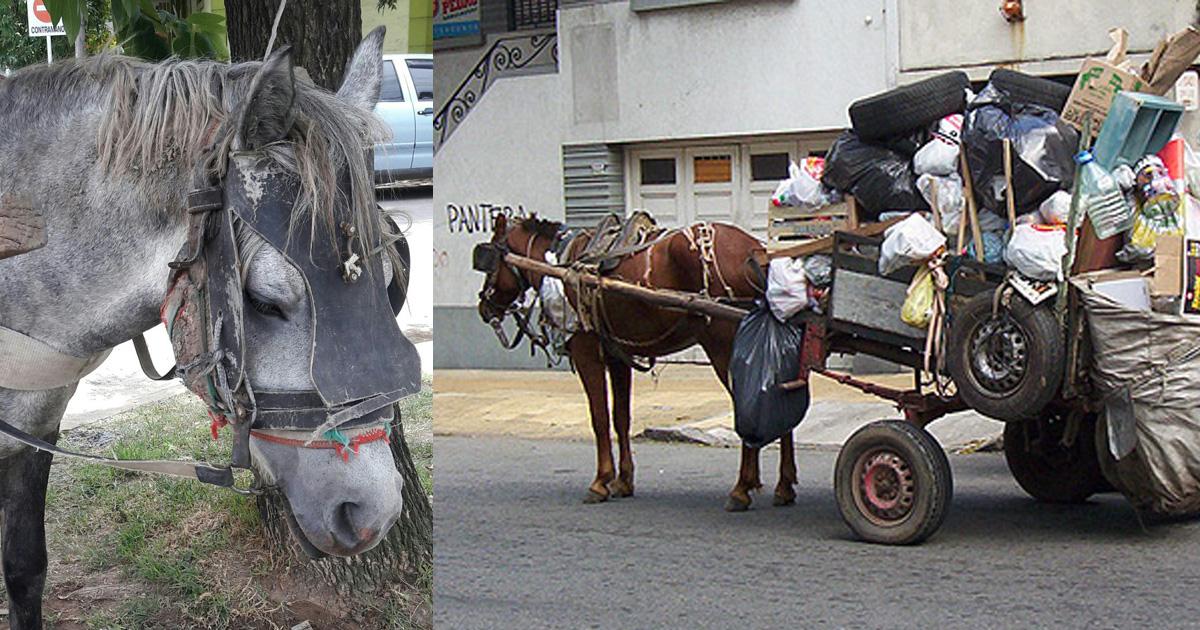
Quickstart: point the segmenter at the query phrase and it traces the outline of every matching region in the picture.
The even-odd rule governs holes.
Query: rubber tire
[[[1107,491],[1111,486],[1103,474],[1098,455],[1096,433],[1097,423],[1094,416],[1088,416],[1081,422],[1079,432],[1069,453],[1072,462],[1067,466],[1048,464],[1042,454],[1029,452],[1026,448],[1025,431],[1026,423],[1012,422],[1006,424],[1004,432],[1004,448],[1005,458],[1010,471],[1020,487],[1037,501],[1048,503],[1070,504],[1081,503],[1096,493]],[[1059,436],[1051,438],[1057,440]]]
[[[946,516],[953,494],[952,474],[946,454],[940,445],[926,430],[901,420],[873,422],[859,429],[845,443],[840,451],[835,465],[834,478],[835,493],[839,511],[847,526],[862,540],[873,543],[895,545],[909,545],[923,542],[939,529]],[[873,523],[859,511],[853,495],[854,467],[859,455],[883,446],[904,458],[916,475],[916,492],[912,509],[907,518],[897,526],[885,527]]]
[[[865,141],[879,141],[906,134],[915,129],[929,125],[947,115],[964,111],[966,90],[969,86],[969,79],[964,72],[956,71],[939,75],[854,102],[848,110],[854,131]]]
[[[1020,421],[1039,416],[1049,403],[1058,396],[1063,377],[1063,367],[1065,360],[1065,336],[1052,309],[1053,300],[1034,307],[1018,295],[1011,296],[1009,314],[1024,333],[1028,346],[1028,360],[1023,381],[1008,395],[991,392],[975,378],[971,368],[970,337],[978,327],[991,318],[993,295],[989,290],[970,298],[962,307],[953,310],[947,342],[947,371],[956,384],[959,395],[970,408],[984,415],[1003,421]]]
[[[1000,68],[993,71],[989,77],[989,82],[999,89],[1007,93],[1012,101],[1018,103],[1029,103],[1044,106],[1058,113],[1062,111],[1071,92],[1071,87],[1054,81],[1012,70]]]

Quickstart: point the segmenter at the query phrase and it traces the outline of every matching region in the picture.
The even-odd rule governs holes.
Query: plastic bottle
[[[1088,151],[1082,151],[1075,156],[1076,161],[1080,166],[1080,182],[1079,191],[1081,208],[1091,220],[1094,229],[1098,238],[1105,239],[1130,229],[1131,225],[1132,213],[1117,182],[1112,175],[1094,161],[1093,155]]]

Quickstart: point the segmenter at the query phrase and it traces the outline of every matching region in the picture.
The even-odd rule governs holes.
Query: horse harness
[[[394,245],[380,234],[360,235],[353,226],[353,210],[338,203],[333,210],[334,227],[314,218],[311,229],[292,229],[291,222],[300,184],[294,175],[270,167],[261,153],[232,153],[224,177],[204,181],[187,196],[187,240],[176,260],[170,263],[169,288],[159,313],[172,341],[177,366],[160,375],[154,368],[143,336],[133,339],[142,369],[151,379],[164,380],[177,376],[208,405],[214,439],[220,427],[231,426],[235,437],[231,462],[227,467],[192,461],[121,461],[64,450],[0,421],[0,433],[38,449],[125,469],[187,477],[244,493],[260,493],[261,481],[251,464],[249,439],[254,438],[306,448],[334,448],[344,460],[363,443],[390,438],[388,417],[395,403],[420,389],[420,358],[413,344],[403,336],[394,319],[404,299],[401,270],[395,270],[392,283],[386,286],[382,252]],[[286,258],[302,274],[313,322],[308,361],[312,389],[276,391],[252,388],[246,370],[245,299],[244,270],[254,252],[242,252],[236,232],[247,229]],[[250,469],[256,477],[252,488],[242,490],[234,486],[233,468]],[[297,440],[266,433],[271,430],[308,431],[308,440]],[[350,180],[344,176],[339,184],[345,199]]]
[[[650,287],[653,246],[676,233],[683,233],[691,249],[699,253],[703,269],[703,290],[707,295],[714,276],[730,299],[736,299],[716,261],[715,248],[715,229],[707,223],[670,230],[661,229],[647,213],[639,211],[623,221],[615,215],[606,216],[593,230],[570,229],[563,225],[553,239],[549,249],[569,270],[563,282],[575,292],[577,299],[577,314],[582,329],[598,336],[607,354],[640,371],[647,371],[655,365],[653,357],[642,363],[621,347],[644,348],[655,346],[674,336],[689,323],[689,318],[681,318],[663,333],[648,341],[629,340],[617,335],[605,309],[602,289],[581,281],[582,274],[603,275],[612,271],[627,257],[645,252],[647,265],[641,284]],[[495,302],[494,293],[500,265],[504,264],[517,279],[520,297],[533,287],[522,271],[504,258],[512,251],[506,239],[477,244],[473,252],[473,268],[486,274],[485,284],[478,297],[501,314],[488,322],[506,349],[514,349],[525,335],[531,339],[531,354],[540,345],[549,357],[547,332],[534,333],[531,327],[533,303],[526,304],[519,298],[506,306]],[[509,341],[501,325],[504,317],[512,314],[519,328],[516,337]],[[536,233],[531,236],[524,253],[515,252],[519,255],[529,256]],[[586,236],[589,242],[576,254],[576,242]]]

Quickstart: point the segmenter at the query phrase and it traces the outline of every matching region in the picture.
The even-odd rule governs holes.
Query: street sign
[[[65,26],[61,23],[57,27],[52,24],[51,17],[45,6],[44,0],[27,0],[27,9],[29,32],[29,37],[47,37],[57,35],[66,35]]]

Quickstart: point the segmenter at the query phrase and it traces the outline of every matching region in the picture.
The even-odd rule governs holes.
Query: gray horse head
[[[42,249],[0,263],[0,323],[76,356],[89,356],[119,343],[156,324],[167,279],[166,263],[177,257],[188,233],[187,193],[199,181],[233,181],[240,198],[225,199],[238,255],[234,276],[242,345],[236,367],[246,393],[308,392],[332,408],[346,409],[362,398],[326,386],[340,372],[357,375],[346,389],[350,391],[383,365],[379,353],[362,352],[362,340],[320,342],[328,279],[316,280],[292,240],[305,244],[312,258],[333,250],[341,261],[357,251],[364,282],[385,287],[393,272],[379,247],[384,220],[375,203],[368,149],[388,132],[372,112],[380,93],[383,31],[377,28],[361,44],[336,95],[296,78],[288,52],[278,51],[265,61],[231,65],[183,61],[149,64],[118,57],[103,57],[21,72],[0,84],[0,148],[0,195],[16,193],[44,209],[50,242]],[[266,482],[282,490],[290,508],[292,529],[310,554],[356,555],[376,545],[402,514],[402,480],[386,442],[355,439],[376,434],[392,420],[390,406],[373,411],[370,422],[333,432],[354,448],[312,448],[317,433],[276,423],[254,431],[248,439],[247,460]],[[47,394],[0,389],[0,411],[19,410],[6,418],[37,435],[53,435],[74,385]],[[369,336],[396,324],[393,317],[373,304],[342,304]],[[255,221],[261,209],[287,207],[287,243],[279,243]],[[415,352],[383,357],[412,371]],[[357,250],[339,231],[351,228],[359,240]],[[16,446],[0,441],[0,458],[14,452]]]

